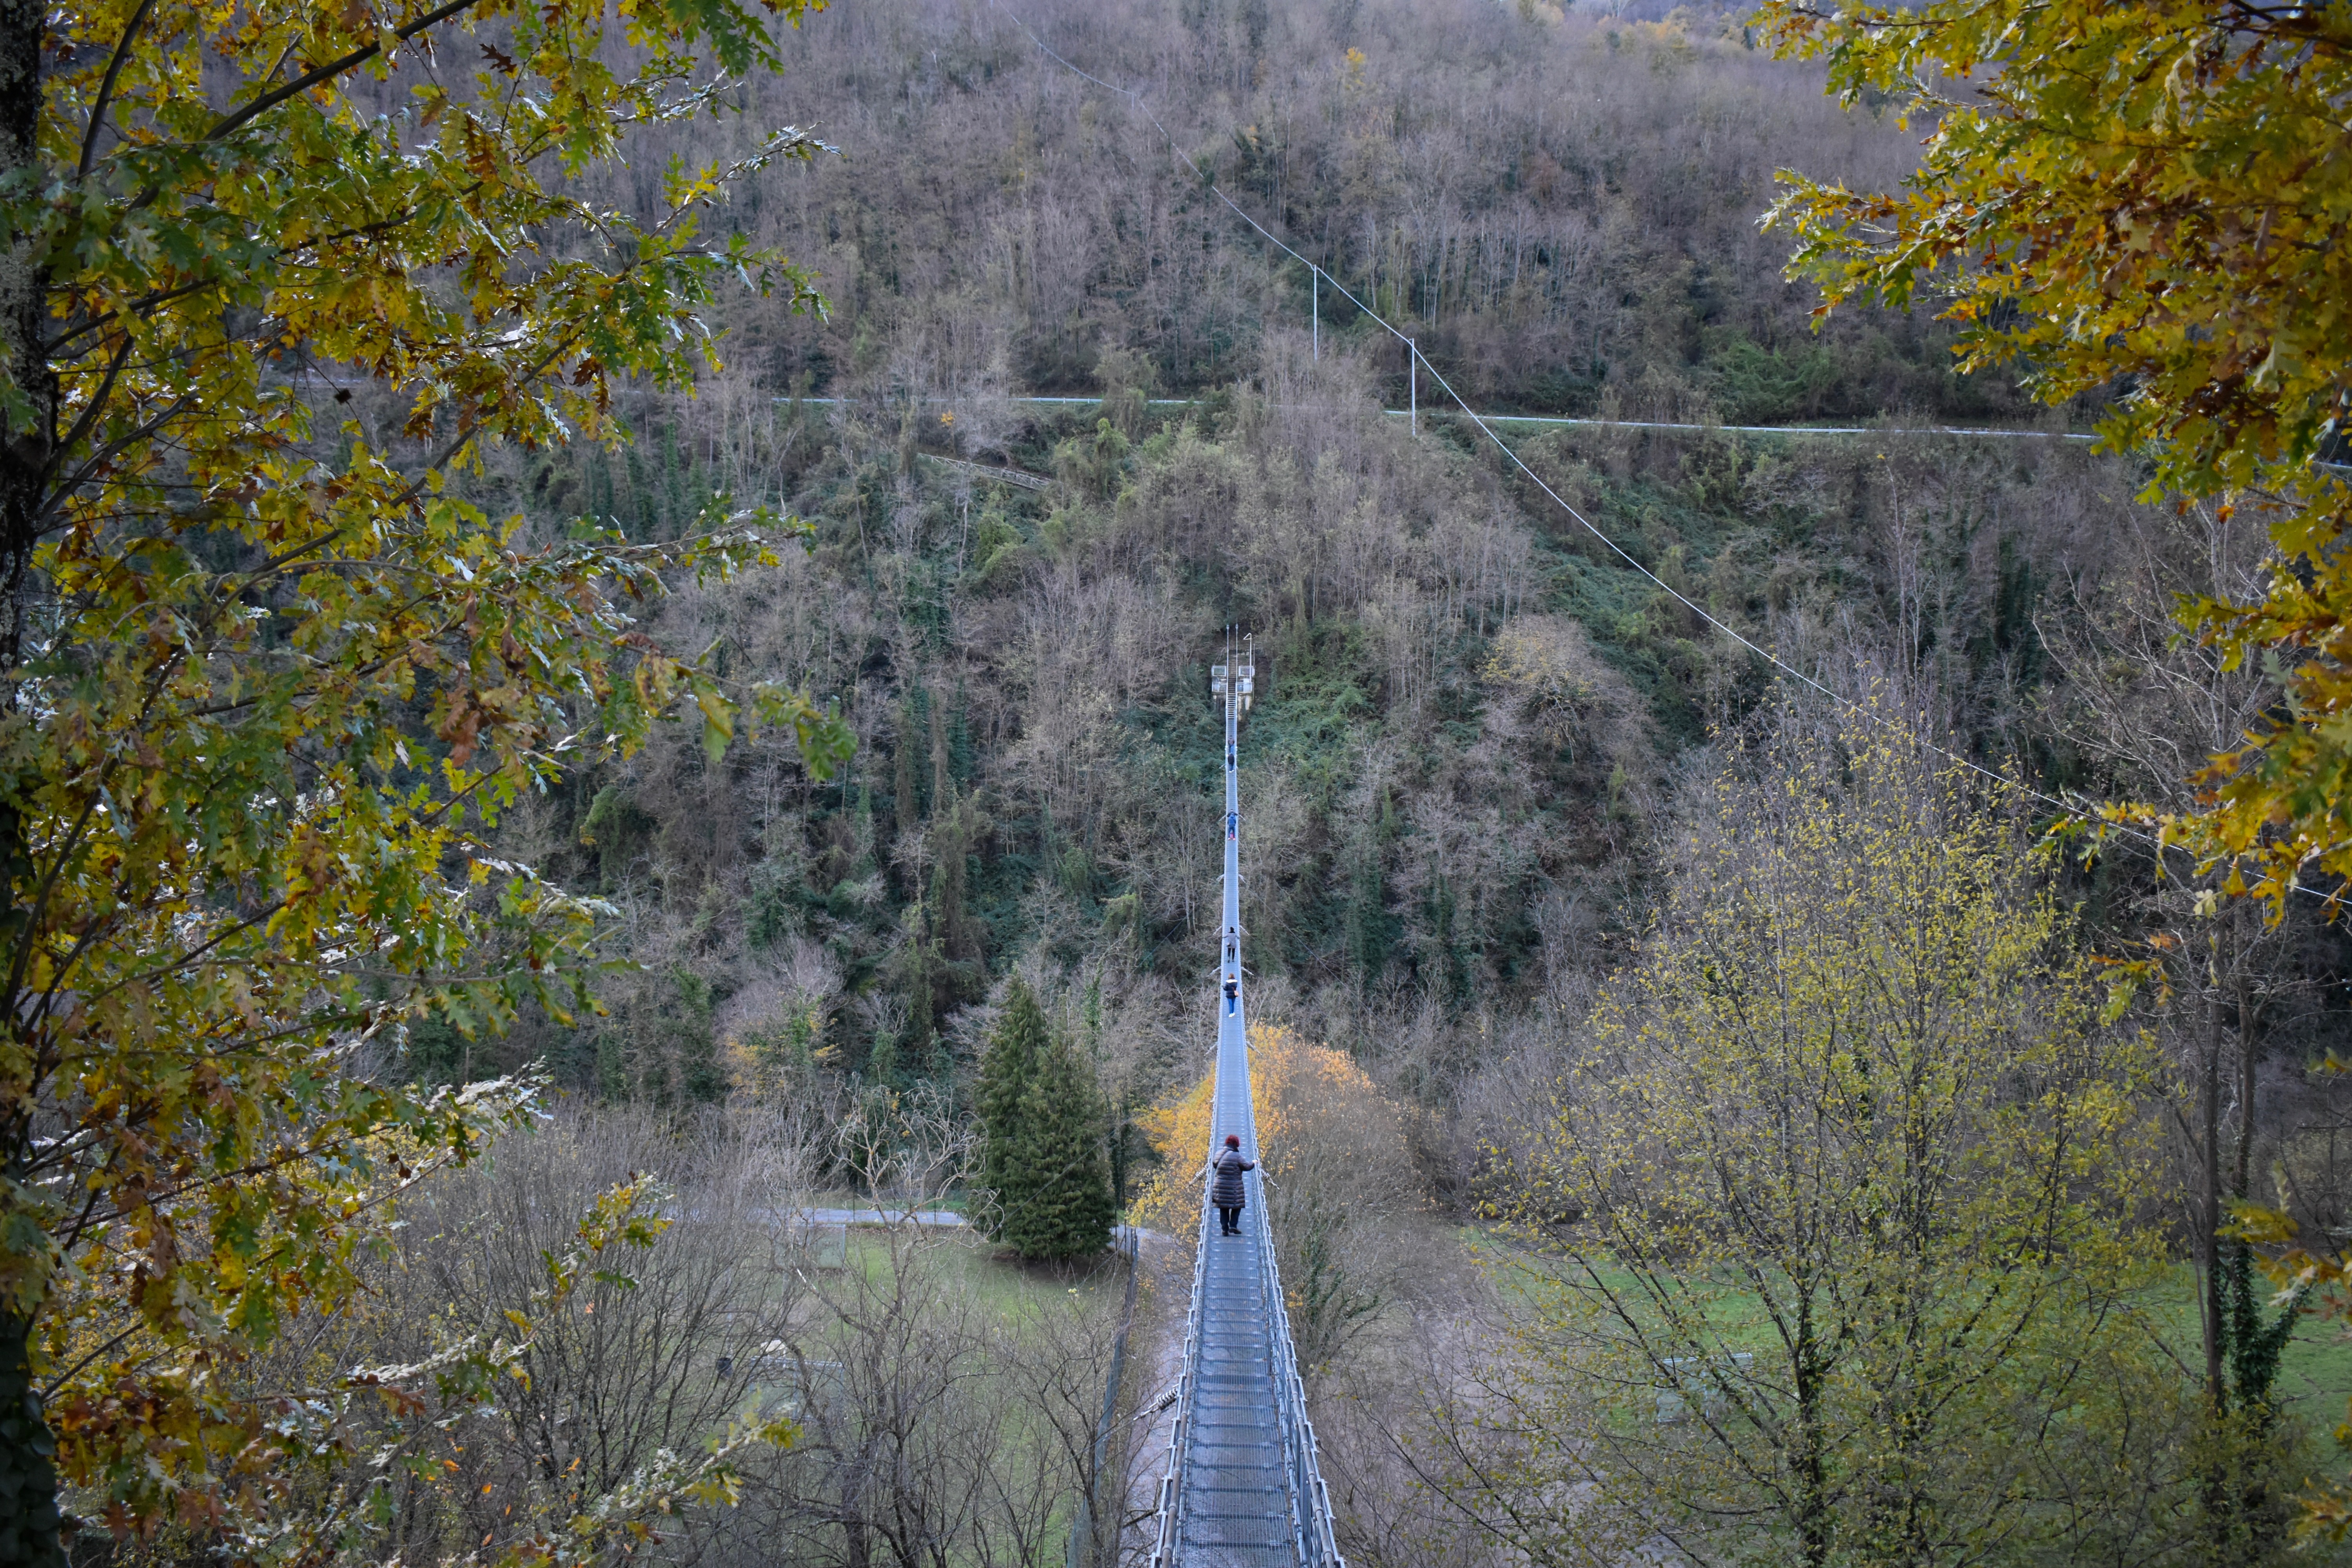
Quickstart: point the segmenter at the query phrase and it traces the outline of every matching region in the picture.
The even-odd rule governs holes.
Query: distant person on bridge
[[[1239,1235],[1239,1217],[1246,1203],[1243,1174],[1256,1168],[1255,1163],[1244,1158],[1240,1151],[1240,1141],[1237,1135],[1228,1134],[1224,1141],[1224,1148],[1216,1154],[1213,1166],[1212,1202],[1219,1209],[1222,1235]]]

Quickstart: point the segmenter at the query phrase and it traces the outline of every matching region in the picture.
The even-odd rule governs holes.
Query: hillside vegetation
[[[517,926],[556,910],[589,961],[566,992],[520,946],[494,1005],[407,954],[362,969],[318,935],[355,1011],[317,1036],[324,1079],[413,1093],[445,1121],[354,1121],[347,1146],[237,1164],[231,1177],[374,1150],[341,1214],[399,1224],[333,1245],[335,1283],[203,1317],[244,1413],[184,1440],[213,1479],[184,1493],[67,1456],[90,1562],[501,1561],[612,1559],[849,1568],[1134,1562],[1151,1494],[1149,1425],[1185,1280],[1171,1251],[1103,1255],[1108,1215],[1188,1237],[1213,1057],[1222,732],[1207,668],[1244,637],[1258,672],[1241,745],[1243,916],[1271,1214],[1349,1552],[1360,1568],[1632,1563],[2227,1564],[2280,1561],[2341,1389],[2273,1383],[2341,1362],[2222,1230],[2230,1200],[2274,1202],[2314,1236],[2352,1226],[2352,1102],[2326,1062],[2352,1036],[2352,938],[2306,893],[2273,919],[2142,835],[2084,829],[2101,802],[2187,807],[2195,771],[2282,707],[2283,671],[2179,636],[2180,596],[2260,597],[2272,504],[2156,493],[2151,458],[2082,439],[2120,384],[2043,407],[2006,371],[1959,375],[1935,305],[1817,307],[1762,216],[1780,167],[1882,190],[1918,167],[1921,125],[1882,92],[1843,106],[1735,14],[1484,0],[1041,0],[1034,5],[848,0],[774,32],[779,70],[698,75],[726,114],[652,118],[562,188],[659,232],[690,164],[757,153],[779,123],[821,140],[736,181],[702,237],[780,249],[807,277],[680,307],[665,342],[714,334],[708,365],[579,363],[562,419],[450,458],[414,395],[321,353],[280,390],[321,416],[281,444],[324,468],[377,452],[520,560],[619,559],[547,599],[601,606],[594,680],[572,681],[463,614],[473,662],[420,663],[367,699],[375,789],[482,798],[446,892]],[[138,1277],[131,1297],[43,1352],[84,1366],[193,1329]],[[232,1480],[265,1412],[309,1445],[318,1480]],[[939,1204],[971,1222],[828,1236],[810,1211]],[[267,577],[281,542],[204,524],[188,558]],[[501,660],[543,717],[484,775]],[[1378,314],[1481,412],[1561,417],[1482,428],[1436,395]],[[355,1366],[338,1397],[438,1382],[364,1409],[278,1395]],[[353,112],[406,113],[411,79],[353,82]],[[1051,1215],[1005,1217],[1066,1143]],[[1360,310],[1242,222],[1220,192],[1354,293]],[[1097,1407],[1122,1333],[1127,1380],[1101,1438]]]
[[[1139,97],[1131,101],[1047,58],[1003,10],[942,5],[844,10],[792,39],[793,70],[750,89],[842,150],[808,173],[751,193],[732,216],[824,277],[830,319],[746,322],[729,356],[780,391],[954,399],[978,451],[1005,436],[1002,394],[1092,394],[1103,350],[1139,352],[1160,389],[1177,394],[1226,386],[1255,371],[1268,330],[1310,324],[1314,288],[1213,196],[1213,183],[1401,330],[1478,405],[1504,410],[1762,422],[1906,410],[2023,419],[2030,411],[1999,379],[1960,379],[1924,320],[1854,311],[1811,333],[1811,292],[1781,279],[1786,246],[1756,225],[1778,165],[1881,184],[1911,165],[1914,144],[1888,115],[1840,113],[1811,71],[1770,60],[1736,17],[1683,12],[1648,23],[1469,2],[1406,9],[1349,0],[1330,8],[1188,1],[1169,6],[1043,5],[1018,17],[1058,54]],[[1367,349],[1375,386],[1402,407],[1406,364],[1382,330],[1324,289],[1322,330]]]

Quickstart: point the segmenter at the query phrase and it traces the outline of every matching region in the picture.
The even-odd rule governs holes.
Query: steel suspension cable
[[[1867,722],[1900,731],[1916,743],[1985,778],[2076,819],[2096,812],[2096,803],[2071,803],[1945,747],[1841,694],[1750,639],[1666,582],[1543,480],[1418,349],[1416,341],[1362,301],[1336,277],[1269,230],[1184,153],[1181,144],[1137,89],[1122,88],[1079,68],[1055,50],[1002,0],[990,1],[1039,51],[1068,71],[1126,100],[1159,131],[1176,160],[1229,210],[1274,247],[1302,265],[1401,343],[1465,416],[1548,499],[1640,575],[1701,620],[1784,674],[1827,699],[1834,706]],[[2161,879],[2166,852],[2194,853],[2156,834],[2110,821],[2102,827],[2151,847]],[[2332,910],[2346,900],[2345,889],[2330,893],[2295,882],[2293,889],[2321,900]]]

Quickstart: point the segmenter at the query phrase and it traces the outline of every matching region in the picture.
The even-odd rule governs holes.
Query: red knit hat
[[[1240,1141],[1237,1134],[1228,1134],[1224,1141],[1226,1147],[1238,1149]]]

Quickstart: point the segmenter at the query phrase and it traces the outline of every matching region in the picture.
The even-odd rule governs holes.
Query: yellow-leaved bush
[[[1518,1316],[1506,1421],[1518,1433],[1520,1544],[1543,1561],[1583,1561],[1664,1539],[1692,1561],[1948,1561],[1996,1538],[2073,1542],[2100,1486],[2121,1486],[2191,1394],[2136,1306],[2163,1253],[2144,1219],[2150,1166],[2149,1042],[2101,1022],[2101,995],[2011,789],[1927,749],[1880,706],[1825,734],[1792,716],[1760,744],[1737,752],[1696,812],[1663,912],[1631,964],[1607,985],[1523,1146],[1507,1150],[1524,1248],[1510,1266]]]
[[[1398,1215],[1419,1205],[1421,1184],[1400,1109],[1349,1053],[1312,1042],[1282,1025],[1256,1023],[1249,1028],[1251,1088],[1266,1203],[1297,1351],[1308,1368],[1324,1365],[1374,1321],[1391,1299],[1394,1257],[1381,1258],[1376,1240]],[[1132,1206],[1134,1221],[1188,1237],[1197,1226],[1212,1141],[1213,1072],[1179,1100],[1146,1118],[1146,1133],[1165,1163]]]

